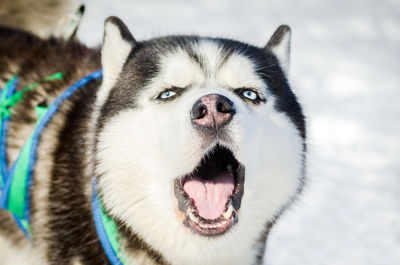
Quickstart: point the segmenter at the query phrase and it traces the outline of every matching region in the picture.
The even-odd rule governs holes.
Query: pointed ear
[[[101,52],[101,57],[103,72],[103,82],[102,86],[103,90],[107,90],[101,92],[103,98],[107,96],[109,91],[112,87],[120,74],[127,59],[132,50],[134,49],[137,44],[135,40],[125,24],[119,18],[115,17],[110,17],[106,19],[105,24],[103,42],[103,46]]]
[[[270,39],[265,47],[265,49],[272,51],[272,52],[277,58],[280,64],[280,65],[286,76],[288,75],[290,62],[290,49],[291,31],[289,26],[285,25],[280,25],[276,30]]]

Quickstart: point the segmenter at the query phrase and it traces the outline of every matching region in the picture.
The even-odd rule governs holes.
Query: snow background
[[[108,15],[116,15],[124,20],[137,40],[173,33],[195,33],[203,35],[229,37],[263,47],[279,24],[289,24],[292,29],[292,62],[289,79],[304,108],[308,122],[309,149],[308,174],[309,181],[301,200],[284,215],[272,231],[267,248],[267,263],[271,265],[396,265],[400,264],[400,64],[400,0],[379,1],[375,0],[340,0],[332,1],[310,0],[286,1],[281,0],[265,1],[246,0],[238,1],[151,0],[143,1],[124,0],[114,1],[87,0],[87,12],[80,29],[79,38],[91,46],[100,44],[102,38],[103,22]]]

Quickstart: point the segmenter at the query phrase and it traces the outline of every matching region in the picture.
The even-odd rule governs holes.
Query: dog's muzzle
[[[235,106],[233,102],[225,96],[217,94],[209,94],[202,97],[195,102],[191,110],[191,116],[192,124],[198,129],[205,131],[209,131],[216,134],[219,130],[230,122],[236,112]]]

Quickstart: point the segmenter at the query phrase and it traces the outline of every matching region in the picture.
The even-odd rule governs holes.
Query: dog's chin
[[[229,231],[233,226],[239,222],[239,211],[244,190],[245,168],[235,157],[232,151],[218,144],[203,157],[198,165],[188,174],[175,180],[175,185],[174,189],[178,204],[179,210],[184,213],[184,217],[183,224],[192,229],[194,232],[204,236],[210,236],[221,235]]]

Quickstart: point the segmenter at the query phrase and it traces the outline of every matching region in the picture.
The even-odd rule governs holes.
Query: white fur
[[[271,47],[272,52],[273,52],[278,59],[281,67],[284,72],[286,76],[288,76],[290,64],[290,47],[291,35],[290,30],[285,33],[285,34],[279,44],[276,45]]]
[[[147,255],[147,253],[143,252],[136,252],[132,253],[128,253],[127,258],[127,264],[142,265],[157,265],[156,262]]]
[[[114,215],[118,216],[153,248],[158,251],[172,264],[226,264],[252,264],[257,250],[256,241],[260,236],[267,221],[271,221],[296,193],[302,169],[302,139],[292,122],[283,114],[274,110],[274,97],[265,93],[265,85],[254,72],[254,66],[250,59],[235,53],[222,68],[218,68],[220,61],[220,52],[217,46],[210,42],[201,42],[195,51],[205,58],[206,72],[181,51],[168,55],[162,60],[160,73],[139,97],[136,109],[123,111],[106,124],[99,136],[98,152],[97,157],[99,161],[98,173],[103,174],[99,181],[105,206]],[[228,127],[232,141],[220,143],[232,149],[236,157],[246,168],[246,177],[242,205],[238,213],[239,221],[228,233],[219,237],[207,238],[196,234],[182,224],[183,218],[178,214],[177,201],[174,195],[174,180],[191,172],[213,143],[205,143],[191,124],[189,113],[192,106],[197,99],[210,93],[218,93],[230,98],[235,104],[237,112]],[[252,87],[260,92],[267,100],[266,104],[254,106],[244,101],[232,92],[232,88]],[[153,100],[161,90],[169,86],[190,87],[187,92],[173,102],[157,103]]]
[[[226,86],[232,88],[239,88],[244,87],[251,88],[255,90],[260,94],[265,93],[266,87],[265,83],[255,74],[255,68],[253,64],[249,59],[242,55],[237,54],[233,54],[223,67],[220,70],[218,74],[218,80],[221,85]]]
[[[151,84],[149,87],[149,93],[153,93],[157,94],[165,89],[173,86],[177,87],[184,88],[190,85],[200,84],[204,82],[204,76],[200,67],[190,58],[188,54],[181,51],[176,52],[168,55],[161,58],[161,67],[160,72],[156,77],[152,79]]]
[[[8,238],[4,238],[1,234],[0,237],[0,264],[7,265],[29,265],[46,264],[37,254],[33,249],[32,246],[28,240],[24,238],[25,242],[18,242],[17,244],[13,244]]]

